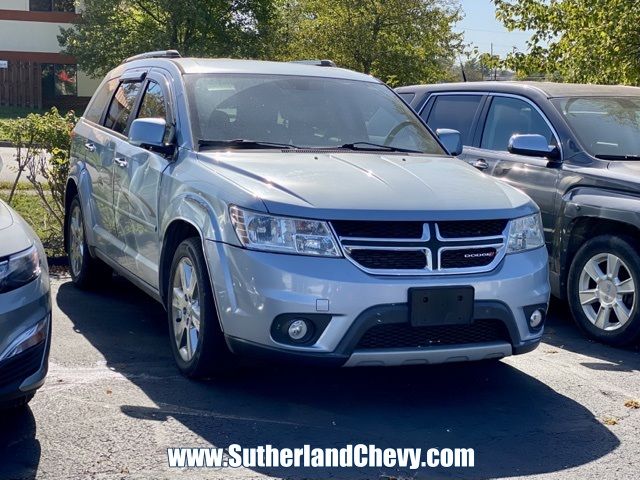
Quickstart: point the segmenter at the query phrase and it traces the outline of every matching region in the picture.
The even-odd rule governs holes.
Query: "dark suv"
[[[397,89],[397,93],[418,112],[433,130],[453,129],[461,132],[464,148],[460,158],[486,173],[521,189],[534,199],[541,209],[546,241],[550,254],[550,271],[552,291],[555,296],[568,299],[574,317],[581,328],[593,338],[612,345],[630,344],[640,339],[640,308],[639,304],[640,262],[638,255],[640,224],[640,88],[630,87],[524,82],[478,82],[404,87]]]

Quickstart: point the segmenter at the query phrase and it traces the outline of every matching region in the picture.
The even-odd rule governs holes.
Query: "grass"
[[[21,188],[15,194],[11,204],[11,207],[18,212],[33,229],[42,241],[48,256],[52,257],[64,255],[62,243],[62,234],[59,225],[51,215],[45,208],[37,195],[28,189]],[[0,198],[6,201],[9,195],[9,191],[4,189],[0,189]],[[7,182],[1,182],[0,186],[4,185]]]

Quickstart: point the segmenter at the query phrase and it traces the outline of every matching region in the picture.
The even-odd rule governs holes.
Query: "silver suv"
[[[527,196],[448,155],[461,149],[459,133],[441,130],[439,140],[390,88],[370,76],[329,66],[289,63],[181,58],[175,51],[148,53],[129,59],[106,76],[75,130],[66,200],[66,240],[74,282],[80,287],[101,284],[113,269],[166,306],[173,353],[180,371],[190,377],[204,377],[227,369],[234,364],[232,353],[343,366],[419,364],[499,358],[532,350],[540,342],[549,295],[547,260],[538,208]]]

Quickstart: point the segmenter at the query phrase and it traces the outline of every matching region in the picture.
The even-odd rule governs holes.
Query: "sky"
[[[480,53],[489,52],[493,41],[494,53],[503,57],[515,47],[520,51],[526,51],[526,42],[530,36],[528,33],[520,31],[508,32],[501,23],[495,17],[495,7],[491,0],[459,0],[464,13],[464,19],[456,25],[455,31],[465,32],[465,43],[472,43],[479,48]]]

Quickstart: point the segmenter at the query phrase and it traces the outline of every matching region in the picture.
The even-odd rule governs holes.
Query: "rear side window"
[[[105,122],[105,127],[109,128],[118,133],[125,134],[128,126],[128,121],[136,101],[141,88],[141,82],[129,82],[125,83],[121,83],[116,92],[112,100]]]
[[[482,95],[438,95],[426,121],[430,128],[434,131],[441,128],[454,129],[461,133],[463,145],[471,145],[473,122],[482,101]]]
[[[106,82],[95,94],[90,104],[84,114],[84,118],[95,123],[99,123],[103,113],[114,92],[118,85],[118,79],[113,79],[113,80]]]
[[[410,105],[413,100],[415,97],[415,93],[405,92],[407,93],[398,93],[398,94],[403,101],[409,105]]]

